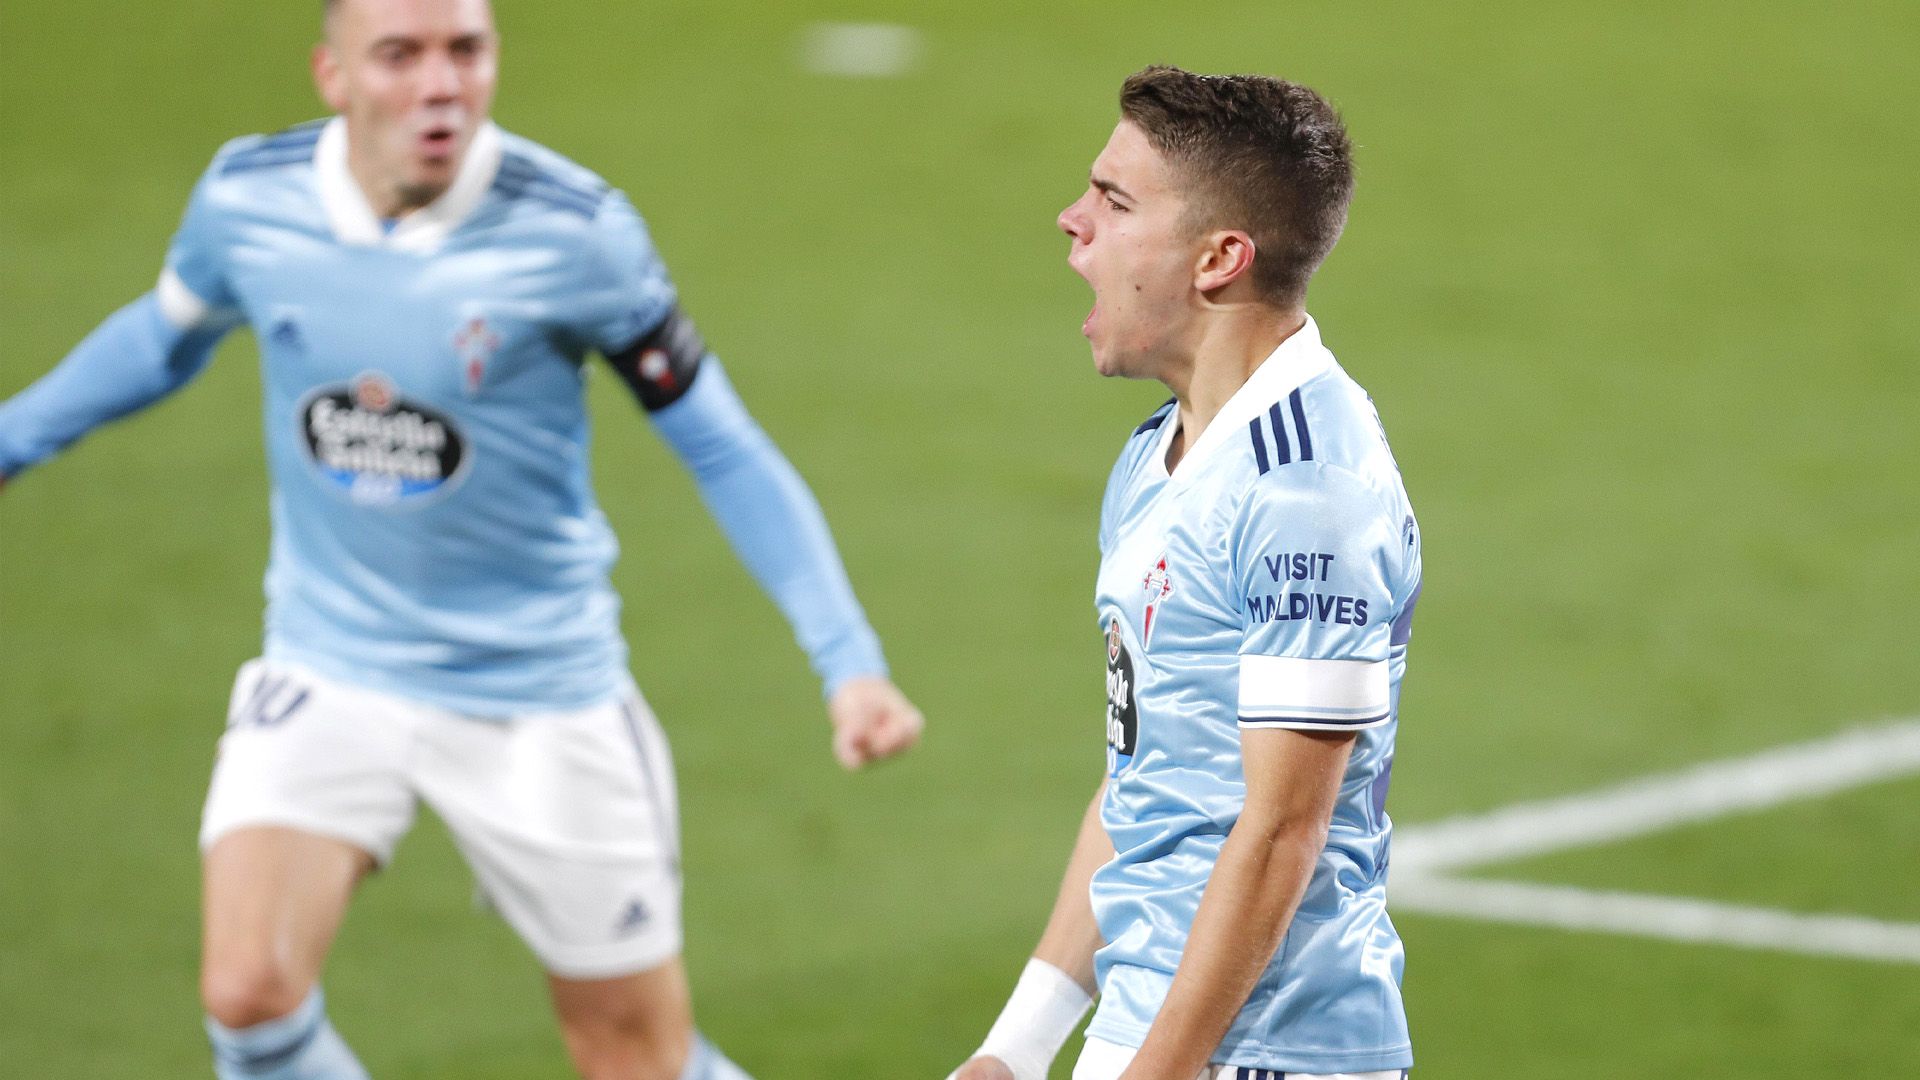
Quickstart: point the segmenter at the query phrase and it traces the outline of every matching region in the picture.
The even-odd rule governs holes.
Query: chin
[[[1091,349],[1091,356],[1095,372],[1104,377],[1112,377],[1118,373],[1111,352],[1103,349],[1097,345],[1093,345]]]
[[[416,173],[400,188],[400,195],[403,202],[409,206],[416,207],[424,206],[439,198],[451,185],[453,175],[451,170],[447,170],[444,175],[437,175],[433,172]]]
[[[1136,353],[1129,353],[1109,347],[1104,349],[1096,347],[1093,351],[1093,361],[1096,372],[1103,377],[1136,379],[1155,377],[1147,370],[1150,366],[1143,355]]]

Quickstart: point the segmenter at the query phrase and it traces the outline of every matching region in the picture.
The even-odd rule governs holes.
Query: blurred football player
[[[686,466],[736,551],[785,614],[824,684],[836,755],[850,768],[903,751],[918,739],[922,718],[894,686],[811,494],[746,411],[684,310],[634,208],[596,175],[489,122],[498,44],[487,0],[330,0],[311,70],[332,118],[224,145],[194,191],[155,290],[110,317],[52,372],[0,407],[0,477],[17,476],[100,424],[148,405],[190,381],[229,329],[251,325],[260,347],[273,528],[264,654],[240,671],[205,808],[203,1002],[220,1077],[340,1080],[366,1075],[327,1019],[317,979],[357,881],[388,861],[423,800],[445,821],[488,898],[543,963],[572,1062],[588,1078],[718,1078],[744,1075],[695,1033],[682,963],[676,796],[665,737],[630,680],[609,574],[617,546],[589,485],[583,363],[591,353],[607,358]]]
[[[1119,125],[1093,164],[1088,190],[1058,217],[1072,244],[1068,264],[1091,284],[1096,302],[1083,327],[1099,373],[1162,381],[1174,396],[1132,433],[1110,478],[1102,507],[1097,605],[1106,670],[1106,778],[1087,811],[1054,908],[1037,949],[981,1048],[956,1074],[963,1080],[1038,1080],[1098,994],[1075,1080],[1398,1078],[1413,1063],[1400,992],[1402,946],[1384,906],[1389,824],[1384,811],[1405,653],[1421,577],[1419,530],[1370,398],[1335,361],[1304,305],[1309,280],[1342,232],[1353,183],[1348,136],[1331,107],[1308,87],[1261,76],[1202,76],[1155,66],[1124,82]]]

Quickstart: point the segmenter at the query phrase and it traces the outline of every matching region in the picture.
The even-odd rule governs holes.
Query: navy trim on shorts
[[[630,696],[623,696],[620,702],[620,709],[627,732],[634,746],[639,763],[647,799],[655,812],[658,825],[665,834],[665,840],[674,872],[678,874],[680,870],[679,836],[673,816],[666,812],[667,808],[662,803],[659,783],[640,727],[638,713]]]

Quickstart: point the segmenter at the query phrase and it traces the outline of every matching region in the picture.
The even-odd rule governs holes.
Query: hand
[[[971,1058],[947,1078],[947,1080],[1015,1080],[1013,1071],[1007,1064],[997,1057],[983,1055]]]
[[[845,681],[834,693],[827,706],[833,729],[833,753],[842,766],[850,770],[902,753],[913,746],[919,739],[924,723],[923,715],[887,678],[880,676],[862,676]]]

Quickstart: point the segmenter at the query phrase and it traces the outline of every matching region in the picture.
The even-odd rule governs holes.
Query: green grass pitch
[[[1563,793],[1919,712],[1920,265],[1912,242],[1914,85],[1920,18],[1904,0],[1842,5],[1162,3],[582,3],[505,3],[501,122],[578,158],[630,192],[746,400],[817,489],[901,681],[931,718],[922,750],[869,776],[839,774],[804,662],[624,395],[605,377],[593,387],[598,488],[627,550],[617,572],[638,676],[676,742],[686,827],[688,954],[703,1028],[766,1079],[942,1076],[982,1035],[1040,927],[1077,815],[1101,768],[1099,643],[1090,608],[1096,504],[1113,452],[1162,391],[1097,380],[1076,330],[1089,302],[1052,225],[1111,127],[1118,80],[1148,62],[1286,74],[1325,90],[1351,123],[1362,173],[1352,223],[1311,302],[1333,349],[1378,400],[1425,528],[1427,580],[1407,686],[1392,812],[1404,824]],[[266,520],[253,345],[240,336],[189,391],[88,441],[0,494],[0,1074],[52,1078],[207,1076],[195,991],[197,812],[233,669],[257,648]],[[319,4],[98,5],[9,0],[0,11],[0,397],[29,383],[114,307],[149,287],[190,184],[220,141],[318,115],[303,67]],[[1407,916],[1407,986],[1421,1079],[1901,1076],[1919,1056],[1920,969]],[[363,892],[327,975],[334,1017],[381,1080],[568,1076],[533,964],[501,924],[473,908],[466,871],[430,822]],[[1911,780],[1499,871],[1553,881],[1920,922]],[[897,80],[826,79],[795,63],[803,28],[830,19],[901,21],[923,33],[921,66]]]

